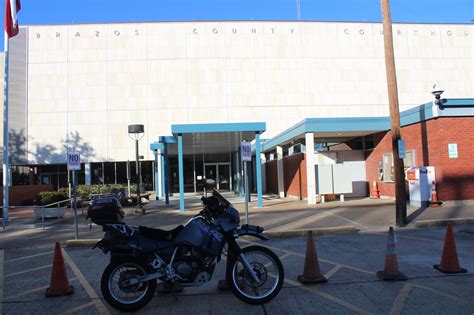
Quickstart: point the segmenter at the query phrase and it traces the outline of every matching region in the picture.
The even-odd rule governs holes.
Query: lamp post
[[[143,137],[144,133],[144,125],[139,124],[135,124],[133,125],[129,125],[128,127],[128,131],[129,137],[133,140],[135,140],[136,166],[136,184],[137,204],[137,211],[140,207],[140,184],[139,163],[139,140]],[[143,208],[142,210],[142,214],[145,214],[145,210]]]

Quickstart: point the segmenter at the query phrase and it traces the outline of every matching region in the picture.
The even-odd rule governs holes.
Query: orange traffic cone
[[[297,280],[303,284],[308,284],[325,283],[328,281],[321,273],[317,257],[312,231],[308,231],[307,241],[307,245],[303,275],[298,275]]]
[[[388,243],[387,248],[387,253],[385,261],[385,266],[383,271],[377,271],[377,275],[380,279],[384,281],[388,281],[407,280],[406,276],[398,270],[398,266],[396,244],[396,237],[392,226],[389,229]]]
[[[444,246],[440,265],[434,265],[433,267],[441,272],[448,274],[455,273],[465,273],[468,271],[460,267],[459,265],[453,230],[452,223],[448,223],[445,238]]]
[[[442,202],[438,200],[436,188],[436,185],[434,181],[432,183],[431,196],[430,207],[440,207],[442,203]]]
[[[370,198],[373,199],[380,199],[380,196],[377,183],[375,180],[373,180],[371,192],[371,194]]]
[[[74,288],[70,285],[67,277],[66,270],[61,248],[59,242],[56,242],[54,255],[52,272],[51,276],[50,287],[46,289],[45,296],[48,297],[52,297],[65,295],[69,295],[74,293]]]

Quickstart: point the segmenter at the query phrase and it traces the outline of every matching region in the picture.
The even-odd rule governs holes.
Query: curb
[[[355,226],[342,226],[338,227],[331,227],[323,228],[307,229],[285,230],[277,231],[279,230],[271,231],[265,231],[264,234],[272,238],[284,238],[295,237],[306,236],[309,231],[313,231],[312,232],[314,236],[323,235],[353,234],[359,231]]]
[[[415,223],[415,227],[417,228],[434,227],[445,226],[449,223],[456,225],[470,224],[474,224],[474,217],[469,217],[471,218],[456,218],[450,219],[430,220],[424,220],[416,221]]]
[[[66,247],[77,247],[92,246],[96,244],[101,239],[80,239],[76,240],[67,240],[66,243]]]

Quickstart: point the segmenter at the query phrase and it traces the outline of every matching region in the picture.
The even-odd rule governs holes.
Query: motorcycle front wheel
[[[109,264],[103,272],[101,280],[101,291],[106,301],[117,310],[129,312],[138,310],[147,304],[154,295],[156,288],[156,280],[151,280],[146,282],[133,285],[126,285],[127,279],[137,276],[145,276],[147,273],[147,267],[145,264],[134,262],[123,262],[121,263]]]
[[[272,299],[278,294],[282,287],[284,279],[284,271],[280,260],[274,252],[263,246],[249,246],[242,249],[242,253],[245,257],[256,276],[257,282],[241,257],[236,257],[232,265],[231,280],[232,291],[236,297],[249,304],[262,304],[266,303]]]

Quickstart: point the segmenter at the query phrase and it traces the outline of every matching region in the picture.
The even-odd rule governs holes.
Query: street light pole
[[[139,141],[137,138],[135,141],[136,165],[136,185],[137,203],[136,201],[137,209],[141,208],[140,207],[140,179],[139,160]],[[144,209],[142,209],[142,213],[144,214]]]
[[[140,209],[140,181],[139,158],[139,140],[143,137],[144,131],[144,125],[138,124],[134,125],[129,125],[128,128],[128,132],[131,139],[135,140],[136,165],[136,196],[137,200],[136,204],[137,206],[137,210]],[[145,214],[145,210],[146,209],[142,208],[142,214]]]
[[[400,158],[399,153],[399,140],[401,140],[399,105],[396,74],[394,54],[391,17],[389,0],[381,0],[383,23],[384,47],[385,54],[386,74],[387,79],[391,126],[392,146],[395,183],[396,211],[396,222],[397,226],[404,226],[406,223],[407,210],[406,209],[406,199],[405,176],[403,159]]]

